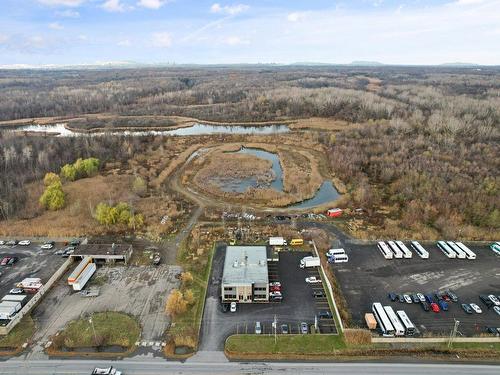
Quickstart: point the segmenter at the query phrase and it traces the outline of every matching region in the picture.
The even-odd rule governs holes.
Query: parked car
[[[13,246],[17,245],[18,241],[16,240],[10,240],[6,242],[5,245],[12,246]]]
[[[7,265],[11,265],[10,266],[17,262],[18,261],[18,257],[11,257],[8,262]]]
[[[429,311],[430,309],[430,308],[429,304],[425,301],[421,303],[422,307],[424,310],[425,311]]]
[[[430,308],[431,308],[433,312],[438,313],[440,310],[439,306],[437,305],[439,304],[437,304],[433,302],[433,303],[430,304]]]
[[[322,311],[318,312],[318,318],[321,319],[331,319],[332,317],[332,315],[330,311]]]
[[[262,333],[262,329],[261,324],[260,322],[256,322],[255,327],[255,334],[260,334]]]
[[[403,297],[406,303],[411,304],[412,302],[412,300],[408,294],[404,294]]]
[[[469,305],[475,312],[479,314],[483,312],[482,311],[480,307],[476,304],[474,303],[470,303]]]
[[[289,328],[287,324],[282,324],[281,327],[281,333],[284,334],[288,334],[289,332]]]
[[[456,302],[458,302],[458,297],[455,293],[450,290],[449,290],[446,292],[449,297],[450,297],[451,301]]]
[[[68,257],[72,254],[73,254],[75,250],[71,249],[70,250],[66,250],[62,253],[62,257]]]
[[[21,288],[14,288],[9,291],[9,294],[24,294],[24,290]]]
[[[493,327],[486,327],[486,331],[489,333],[494,335],[497,336],[499,335],[498,330],[497,328]]]
[[[445,292],[443,292],[442,294],[441,292],[441,297],[444,301],[449,302],[451,302],[451,299],[449,295]]]
[[[42,245],[39,247],[43,250],[49,250],[53,248],[54,246],[53,244],[49,244],[47,243]]]
[[[74,246],[75,246],[75,247],[80,245],[80,241],[79,239],[75,239],[71,241],[70,241],[69,245]]]
[[[306,322],[302,322],[300,326],[301,335],[302,334],[308,334],[309,330],[308,328],[308,324]]]
[[[446,311],[448,311],[449,307],[448,303],[442,299],[441,298],[438,302],[438,304],[441,310]]]
[[[500,315],[500,307],[498,306],[494,306],[493,310],[494,308],[494,311],[498,314],[496,315]]]
[[[479,295],[480,300],[489,308],[493,306],[494,306],[494,304],[489,298],[487,295]]]
[[[425,296],[421,293],[417,293],[417,297],[419,298],[419,301],[423,303],[424,302],[426,302]]]
[[[495,295],[491,294],[492,295],[488,295],[488,297],[492,303],[496,306],[500,306],[500,301]]]
[[[441,300],[442,299],[442,295],[438,292],[437,291],[434,295],[437,301]]]
[[[320,283],[322,282],[321,279],[315,276],[313,276],[305,278],[306,283],[314,284],[316,283]]]
[[[7,243],[3,240],[0,240],[0,245],[4,245]]]
[[[53,254],[57,255],[61,255],[65,252],[64,251],[63,249],[59,249]]]
[[[230,307],[230,312],[234,313],[234,311],[235,313],[237,309],[237,305],[236,302],[231,302]]]
[[[269,291],[272,292],[281,292],[281,287],[279,286],[271,286],[270,288],[269,286]]]
[[[404,295],[399,294],[398,293],[397,298],[400,303],[404,303],[405,301],[404,297],[402,296]]]
[[[413,303],[419,303],[420,301],[417,295],[416,294],[412,294],[411,297]]]
[[[464,311],[468,314],[472,314],[473,312],[472,308],[467,304],[464,303],[461,305]]]
[[[228,312],[230,308],[229,304],[225,303],[221,303],[221,309],[223,313],[227,313]]]
[[[18,244],[22,246],[29,246],[31,243],[31,241],[29,240],[20,240]]]
[[[388,298],[393,302],[395,302],[397,298],[397,295],[396,294],[391,292],[392,293],[388,293]]]
[[[434,302],[432,295],[427,294],[426,296],[425,294],[425,297],[426,301],[430,304]]]
[[[10,257],[5,257],[0,261],[0,265],[2,266],[6,266],[10,259]]]
[[[322,298],[326,297],[326,295],[324,291],[325,290],[314,290],[313,293],[313,297],[318,298]]]
[[[270,287],[277,286],[281,287],[281,283],[279,282],[273,282],[269,283],[269,285]]]

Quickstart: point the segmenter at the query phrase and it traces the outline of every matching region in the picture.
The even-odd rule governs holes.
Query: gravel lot
[[[218,245],[214,256],[210,281],[208,289],[202,325],[200,351],[212,351],[223,350],[225,340],[229,335],[237,333],[254,333],[255,321],[260,321],[263,328],[263,334],[273,333],[272,324],[275,314],[279,325],[288,324],[291,333],[298,333],[300,322],[306,322],[313,325],[317,311],[329,310],[326,299],[315,300],[312,293],[313,289],[322,289],[321,284],[312,286],[304,282],[306,277],[315,275],[320,276],[316,271],[303,270],[298,267],[299,260],[308,254],[301,252],[281,252],[278,264],[269,264],[270,274],[275,274],[283,286],[283,301],[279,303],[245,304],[239,304],[236,313],[223,312],[220,301],[220,282],[222,275],[224,261],[225,245]],[[336,332],[335,327],[332,320],[321,320],[320,329],[325,332]]]
[[[405,311],[422,334],[430,334],[449,335],[456,319],[460,321],[459,330],[463,335],[476,335],[485,332],[485,326],[500,327],[500,317],[492,309],[488,310],[479,298],[479,294],[500,294],[500,259],[486,246],[468,245],[477,255],[477,260],[448,259],[433,243],[422,243],[430,253],[430,259],[421,259],[415,253],[413,259],[398,259],[388,260],[384,259],[375,244],[359,245],[349,244],[345,245],[350,262],[332,265],[351,312],[354,325],[365,327],[364,313],[371,311],[372,302],[380,302]],[[419,304],[404,304],[390,301],[387,296],[388,292],[401,293],[433,293],[451,288],[459,297],[459,303],[450,303],[449,311],[440,311],[439,313],[425,312]],[[483,310],[482,314],[466,314],[459,304],[472,302],[478,304]]]

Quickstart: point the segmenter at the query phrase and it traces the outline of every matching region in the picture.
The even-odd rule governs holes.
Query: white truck
[[[38,292],[38,291],[43,285],[40,278],[26,278],[21,281],[21,282],[16,284],[16,287],[24,289],[25,292],[34,293]]]
[[[122,375],[122,372],[111,366],[112,367],[106,368],[102,368],[96,367],[91,374],[92,375]]]
[[[21,303],[23,306],[27,301],[27,295],[22,294],[12,295],[14,294],[9,294],[3,297],[2,297],[1,301],[15,301]]]
[[[0,319],[3,320],[11,320],[16,313],[16,309],[12,306],[2,306],[2,304],[0,304]]]
[[[309,256],[302,258],[300,261],[300,268],[319,267],[320,265],[320,258],[318,257]]]
[[[270,237],[269,240],[269,245],[272,246],[285,246],[287,245],[287,241],[282,237]]]
[[[14,308],[16,313],[20,311],[22,307],[22,305],[20,302],[16,301],[2,301],[0,304],[0,306],[5,306],[12,307]]]
[[[86,267],[80,274],[73,284],[72,285],[74,291],[81,291],[92,276],[96,271],[96,264],[94,263],[89,263]]]

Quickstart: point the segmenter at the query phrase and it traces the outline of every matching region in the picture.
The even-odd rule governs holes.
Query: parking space
[[[422,335],[449,335],[455,323],[455,319],[460,321],[458,331],[465,336],[481,334],[486,334],[486,327],[500,327],[500,316],[486,306],[478,297],[483,294],[500,294],[500,259],[486,246],[478,246],[467,244],[477,255],[477,260],[449,259],[432,243],[421,242],[430,254],[429,259],[422,259],[415,254],[412,259],[399,259],[385,260],[377,248],[375,243],[362,245],[351,243],[345,246],[349,259],[348,263],[331,264],[351,312],[353,326],[365,327],[364,314],[371,311],[371,303],[376,302],[392,306],[394,310],[404,310]],[[392,302],[388,297],[388,292],[413,294],[418,293],[434,295],[435,291],[444,291],[450,289],[460,297],[458,303],[449,302],[449,311],[425,312],[420,303],[408,303]],[[461,307],[461,303],[475,303],[483,309],[482,313],[467,314]]]
[[[8,294],[9,290],[14,288],[15,284],[28,277],[37,277],[42,279],[42,283],[46,282],[59,267],[64,263],[65,259],[59,255],[55,255],[56,250],[63,247],[63,244],[56,243],[55,247],[50,250],[43,250],[39,247],[43,244],[39,242],[31,242],[30,246],[14,245],[15,246],[0,245],[0,260],[7,257],[11,258],[16,257],[17,261],[11,265],[0,266],[0,297]]]
[[[210,281],[208,289],[202,325],[200,350],[222,350],[226,338],[231,334],[255,332],[255,322],[261,322],[262,334],[274,334],[273,321],[277,321],[277,332],[281,333],[284,324],[290,333],[300,333],[300,326],[302,322],[307,323],[309,327],[313,326],[319,312],[330,312],[322,284],[309,284],[304,281],[306,277],[319,275],[317,270],[306,270],[299,267],[300,258],[310,254],[303,252],[279,252],[279,262],[268,262],[270,282],[275,281],[280,281],[282,285],[283,300],[281,302],[238,304],[236,313],[224,312],[220,301],[220,285],[224,262],[225,244],[217,246],[213,261]],[[336,332],[332,319],[318,319],[320,331],[332,333]],[[318,297],[313,296],[315,291],[323,291],[322,296]]]

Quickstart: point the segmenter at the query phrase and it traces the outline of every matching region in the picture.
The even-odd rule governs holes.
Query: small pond
[[[199,135],[222,134],[249,134],[260,135],[284,133],[291,131],[287,125],[262,125],[258,126],[226,125],[211,125],[198,123],[188,127],[167,130],[151,130],[123,131],[105,130],[100,132],[88,133],[75,132],[65,128],[64,124],[46,125],[30,125],[0,129],[0,131],[19,131],[39,133],[57,133],[57,136],[63,137],[74,136],[90,136],[115,135],[129,135],[134,136],[157,135],[174,136],[172,135],[182,136]]]
[[[324,181],[316,193],[314,197],[292,205],[291,205],[286,208],[293,209],[306,209],[316,207],[333,201],[340,197],[340,195],[336,189],[331,181]]]

